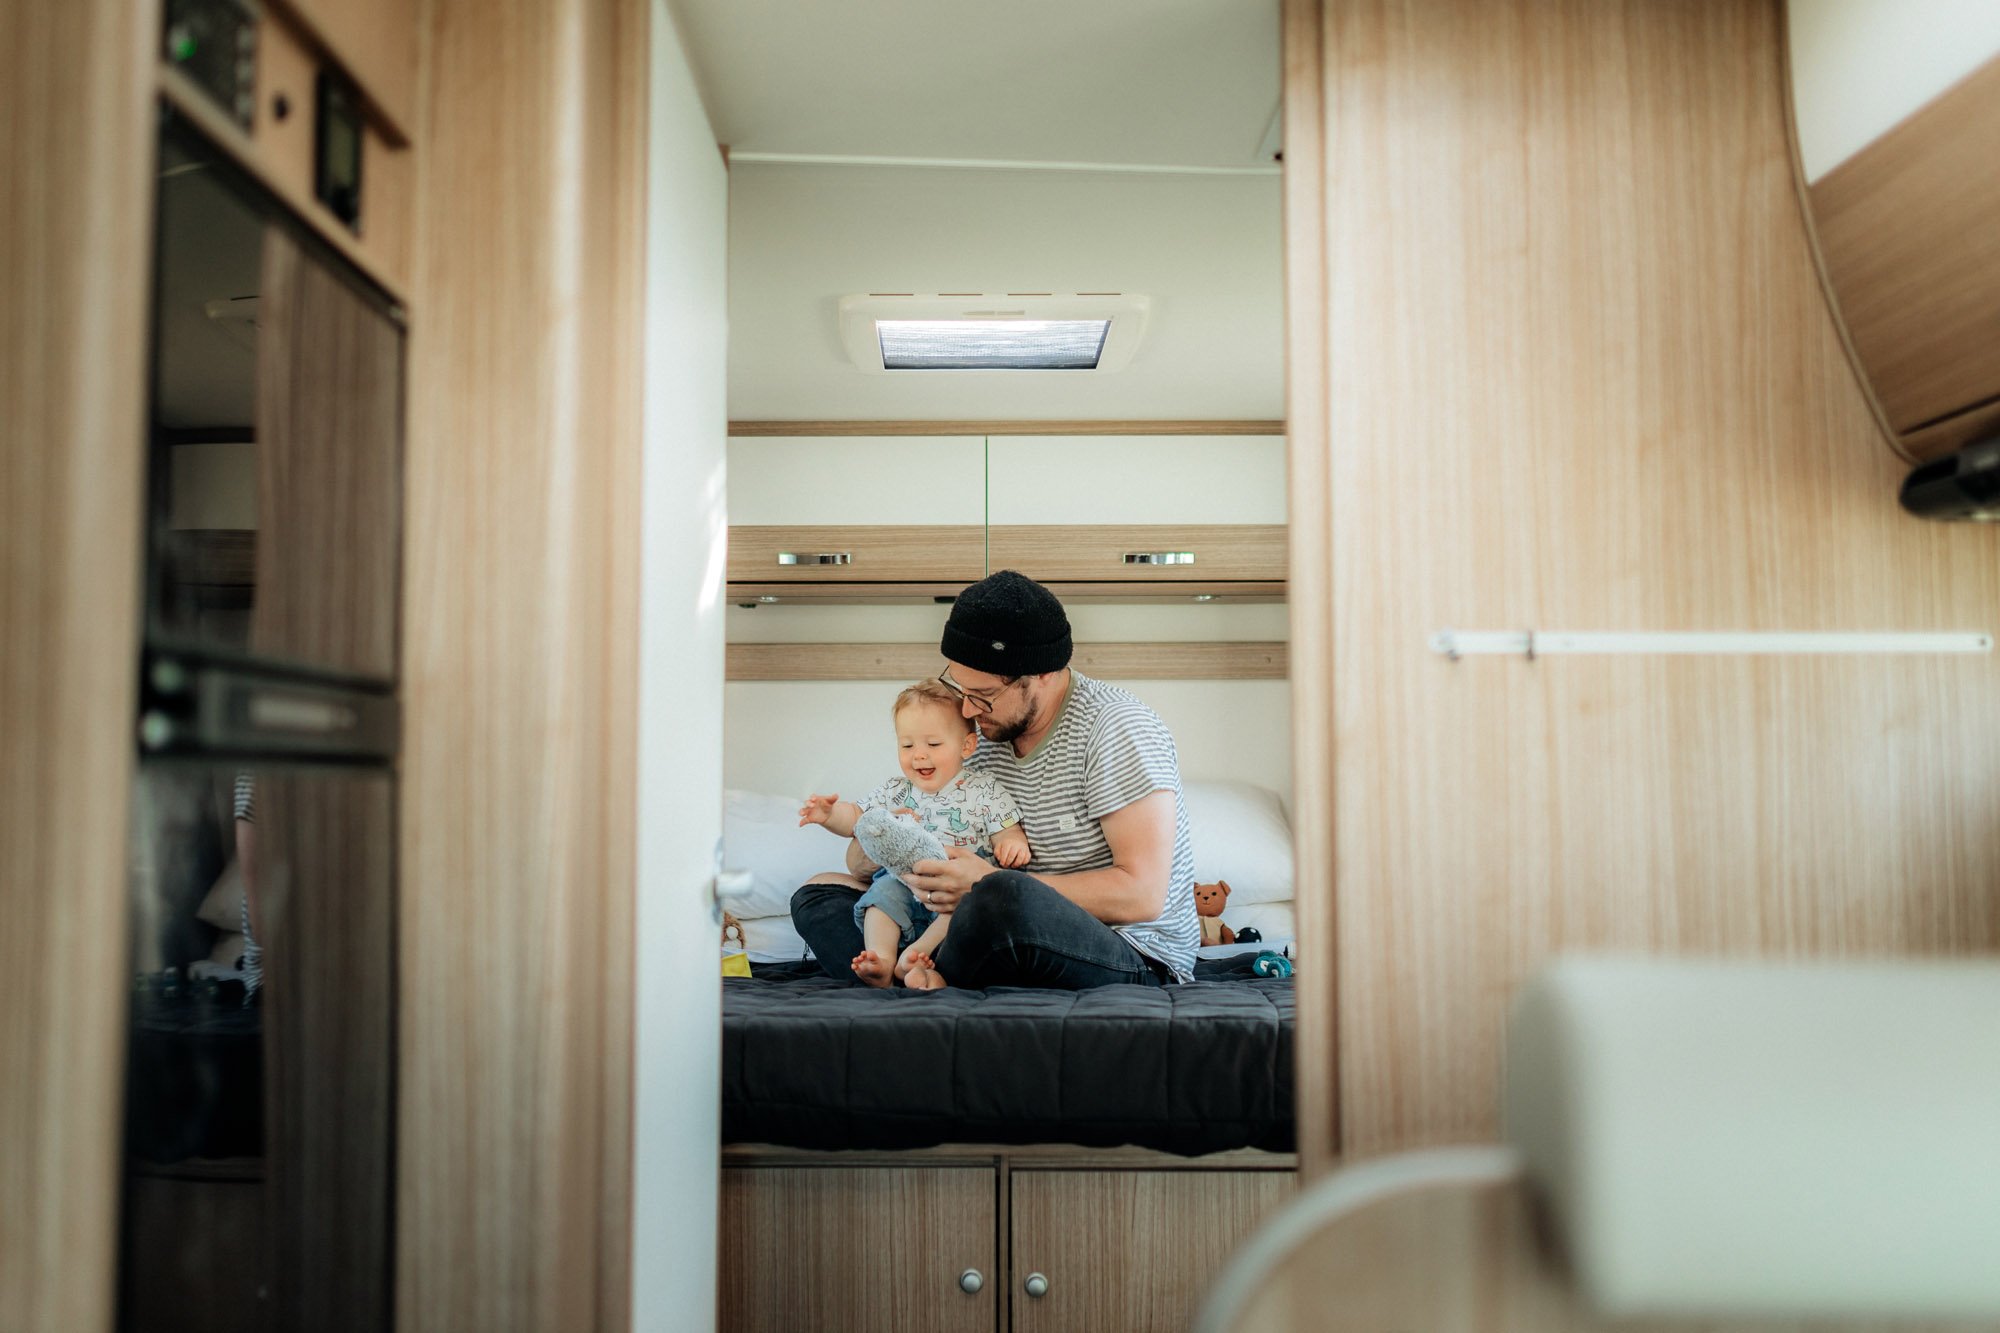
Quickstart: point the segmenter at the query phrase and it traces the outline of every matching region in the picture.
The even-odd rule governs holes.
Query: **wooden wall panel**
[[[159,21],[155,4],[22,4],[8,6],[8,38],[0,63],[0,421],[0,901],[0,970],[11,996],[0,1008],[0,1326],[12,1333],[86,1333],[110,1327],[124,1008],[129,988],[123,958],[127,816],[132,772],[152,164],[150,56]]]
[[[1992,401],[2000,392],[2000,231],[1991,223],[2000,206],[2000,173],[1992,168],[2000,142],[2000,57],[1995,57],[1811,185],[1809,195],[1827,275],[1855,348],[1894,427],[1907,434]]]
[[[1337,923],[1333,881],[1337,777],[1331,680],[1334,663],[1332,487],[1330,477],[1327,329],[1328,310],[1322,0],[1284,0],[1282,13],[1284,141],[1287,145],[1283,207],[1286,278],[1289,643],[1294,651],[1291,694],[1295,907],[1299,940],[1312,942],[1327,965],[1302,967],[1298,973],[1296,1050],[1297,1146],[1302,1178],[1309,1181],[1333,1169],[1340,1151],[1335,970]]]
[[[423,0],[276,0],[279,5],[344,67],[389,126],[398,142],[413,133],[419,84],[419,41],[422,25]]]
[[[399,866],[403,898],[398,1312],[404,1329],[494,1331],[623,1327],[628,1322],[631,1002],[641,320],[648,6],[620,0],[565,0],[498,11],[472,0],[432,0],[427,19],[427,81],[419,118],[419,237],[412,297],[405,637],[406,722]]]
[[[1294,631],[1293,679],[1334,696],[1336,922],[1319,922],[1306,949],[1336,970],[1342,1148],[1350,1155],[1495,1134],[1501,1026],[1516,985],[1552,952],[1583,948],[1752,954],[1961,953],[2000,946],[2000,668],[1993,659],[1446,659],[1425,646],[1438,627],[1689,630],[1991,629],[2000,618],[2000,532],[1912,521],[1895,507],[1902,467],[1881,445],[1818,290],[1789,172],[1775,6],[1764,1],[1326,0],[1324,33],[1325,321],[1330,469],[1294,462],[1294,551],[1315,555],[1309,521],[1330,527],[1331,648]]]

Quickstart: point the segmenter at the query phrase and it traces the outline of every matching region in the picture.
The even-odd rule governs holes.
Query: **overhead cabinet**
[[[868,602],[946,598],[993,569],[1015,568],[1050,585],[1064,598],[1274,600],[1282,597],[1287,565],[1283,437],[908,437],[758,438],[731,441],[729,592],[740,603],[799,600]]]

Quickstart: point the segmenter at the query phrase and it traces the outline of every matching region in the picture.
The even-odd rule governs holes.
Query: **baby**
[[[883,782],[858,804],[839,800],[838,795],[810,795],[800,810],[800,824],[816,823],[843,837],[858,837],[865,852],[882,866],[854,910],[866,947],[852,962],[853,972],[870,986],[887,987],[898,981],[913,989],[936,989],[946,985],[932,958],[946,933],[950,917],[933,913],[896,874],[920,859],[944,859],[944,844],[971,848],[1004,868],[1022,868],[1032,857],[1015,802],[990,775],[966,772],[963,765],[977,747],[978,732],[963,715],[957,697],[939,681],[925,680],[902,690],[893,706],[902,775]]]

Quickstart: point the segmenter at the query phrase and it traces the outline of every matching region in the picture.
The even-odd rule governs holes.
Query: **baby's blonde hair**
[[[944,708],[960,721],[964,730],[971,731],[973,723],[963,716],[959,696],[938,680],[926,678],[904,688],[897,696],[892,707],[892,718],[898,717],[905,708],[921,703],[935,704]]]

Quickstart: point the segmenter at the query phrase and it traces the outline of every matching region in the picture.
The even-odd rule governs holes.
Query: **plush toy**
[[[1231,889],[1225,880],[1211,884],[1195,884],[1195,894],[1198,913],[1201,919],[1201,942],[1203,946],[1235,943],[1236,933],[1219,919]]]
[[[726,977],[751,977],[752,973],[747,953],[747,944],[741,921],[730,913],[724,910],[722,925],[722,941],[721,974]],[[733,948],[731,941],[733,933],[734,939]]]
[[[1266,950],[1259,953],[1253,961],[1252,966],[1253,973],[1258,977],[1282,979],[1292,977],[1294,973],[1293,963],[1282,954]]]

